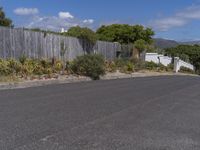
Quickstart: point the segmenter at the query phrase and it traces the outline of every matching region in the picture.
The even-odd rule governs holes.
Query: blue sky
[[[9,17],[13,20],[16,27],[25,27],[36,28],[34,27],[47,28],[53,30],[59,30],[63,27],[67,29],[72,26],[80,25],[89,27],[95,30],[98,27],[103,24],[121,23],[136,24],[141,24],[148,27],[152,27],[156,33],[156,37],[158,37],[170,39],[174,39],[180,41],[196,40],[200,40],[200,0],[122,0],[55,0],[0,0],[0,4],[4,9],[8,17]]]

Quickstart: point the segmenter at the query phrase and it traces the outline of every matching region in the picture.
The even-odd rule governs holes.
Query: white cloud
[[[35,15],[39,13],[39,10],[36,8],[16,8],[14,11],[15,14],[18,15]]]
[[[183,11],[177,13],[176,16],[189,19],[200,19],[200,7],[198,4],[197,6],[193,5],[194,6],[191,6],[187,8]]]
[[[68,12],[59,12],[58,16],[59,16],[60,19],[73,19],[75,17]]]
[[[63,28],[67,29],[71,27],[76,26],[80,23],[79,22],[75,20],[68,20],[60,19],[59,17],[51,16],[45,16],[43,17],[35,16],[32,20],[27,26],[27,27],[32,28],[36,28],[47,29],[51,30],[58,31],[62,28]]]
[[[39,10],[36,8],[18,8],[14,10],[15,14],[20,15],[31,15],[31,17],[22,19],[23,24],[19,25],[29,28],[40,28],[46,30],[60,31],[62,27],[63,28],[66,30],[74,26],[89,27],[93,27],[93,23],[94,21],[93,19],[89,19],[81,20],[75,17],[70,13],[68,12],[64,12],[60,11],[58,14],[58,16],[42,16],[39,14]]]
[[[85,22],[83,21],[85,20],[80,20],[76,18],[70,19],[63,19],[59,17],[53,16],[34,16],[31,21],[32,22],[27,23],[25,26],[29,28],[39,28],[43,29],[47,30],[45,29],[56,31],[60,31],[62,27],[63,28],[66,30],[67,30],[71,27],[76,26],[88,27],[90,27],[88,26],[93,27],[89,25],[92,25]]]
[[[172,16],[159,19],[156,19],[150,22],[151,26],[155,29],[161,31],[166,31],[172,28],[179,27],[183,26],[187,24],[193,20],[200,20],[200,5],[193,5],[189,7],[188,7],[185,9],[176,13]]]
[[[187,24],[187,20],[181,18],[175,17],[168,17],[170,18],[166,18],[155,20],[154,20],[151,24],[156,30],[165,31],[169,30],[171,28],[185,26],[183,25]]]
[[[83,23],[87,24],[91,24],[95,22],[94,21],[93,19],[87,19],[83,20]]]

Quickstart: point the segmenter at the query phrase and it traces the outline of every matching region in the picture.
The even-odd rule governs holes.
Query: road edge
[[[47,86],[45,85],[61,84],[74,83],[87,82],[92,81],[92,79],[88,77],[71,77],[70,75],[70,77],[54,79],[38,80],[31,80],[19,82],[5,83],[0,83],[0,90],[16,89],[20,89],[34,87]],[[200,77],[200,76],[196,75],[179,73],[163,73],[153,72],[145,73],[141,73],[135,72],[137,73],[127,74],[118,74],[114,73],[108,74],[100,78],[102,79],[99,80],[114,80],[119,79],[136,78],[152,77],[161,76],[187,76]]]

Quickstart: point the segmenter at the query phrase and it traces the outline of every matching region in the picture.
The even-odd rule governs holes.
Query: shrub
[[[45,70],[42,66],[41,64],[37,63],[35,63],[33,67],[33,74],[40,75],[45,74]]]
[[[50,62],[50,61],[45,59],[41,59],[40,61],[40,65],[41,64],[43,68],[47,68],[52,67],[52,62]]]
[[[120,71],[124,73],[129,73],[134,71],[134,67],[133,63],[129,62],[128,61],[125,65],[120,68]]]
[[[145,69],[155,71],[172,71],[173,70],[173,66],[171,64],[167,66],[166,66],[162,64],[161,63],[157,64],[151,61],[152,62],[145,62]],[[171,68],[172,66],[172,70]]]
[[[0,59],[0,75],[8,75],[12,73],[11,68],[8,67],[8,62],[6,60]]]
[[[73,62],[71,61],[67,61],[65,65],[65,70],[69,73],[73,73],[72,68]]]
[[[79,75],[83,75],[88,76],[95,80],[99,79],[101,75],[104,75],[105,73],[104,59],[103,56],[96,54],[90,54],[88,55],[80,56],[76,58],[73,62],[72,67],[72,71],[77,74]]]
[[[165,71],[173,71],[174,67],[174,64],[172,63],[170,64],[166,67],[167,70]]]
[[[13,59],[9,59],[7,60],[8,64],[8,68],[9,67],[12,74],[16,74],[20,73],[22,66],[20,62]]]
[[[160,63],[159,62],[157,69],[157,71],[167,71],[167,67]]]
[[[23,55],[19,57],[19,61],[23,66],[25,62],[26,62],[27,58],[25,55],[24,55]]]
[[[133,72],[134,70],[134,64],[132,63],[133,62],[128,59],[116,59],[115,62],[116,65],[119,70],[124,73]]]
[[[118,58],[120,59],[115,59],[114,61],[117,67],[120,68],[126,65],[129,61],[128,59],[122,58]]]
[[[127,68],[125,69],[129,72],[135,71],[134,70],[134,64],[130,62],[128,62],[126,66]]]
[[[179,54],[178,57],[182,60],[186,62],[190,62],[190,57],[186,54],[182,53],[184,54]]]
[[[106,61],[105,63],[106,71],[109,72],[115,72],[117,70],[117,66],[116,66],[115,62],[111,61]]]
[[[36,60],[31,59],[27,59],[22,66],[22,68],[21,72],[23,76],[27,76],[33,74],[35,69],[37,65],[37,64]]]
[[[145,69],[152,70],[156,70],[159,66],[159,65],[151,61],[152,62],[145,62]]]
[[[193,74],[196,73],[192,70],[188,68],[181,66],[179,73],[180,72],[185,73],[189,73]]]
[[[63,65],[61,61],[57,60],[55,63],[55,64],[54,68],[55,72],[59,72],[62,71],[63,67]]]
[[[145,62],[141,60],[133,60],[135,65],[135,70],[137,71],[146,69],[145,68]]]

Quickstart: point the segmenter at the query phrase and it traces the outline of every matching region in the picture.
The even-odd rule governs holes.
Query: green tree
[[[154,48],[156,47],[152,44],[147,44],[146,47],[146,52],[149,53],[158,53],[159,52],[157,48]]]
[[[12,20],[6,17],[5,12],[4,12],[2,7],[0,7],[0,26],[12,27],[13,25],[12,24]]]
[[[70,36],[78,38],[80,41],[81,46],[82,44],[83,50],[87,53],[91,53],[91,52],[93,49],[94,45],[95,45],[97,40],[96,33],[90,29],[85,27],[83,28],[82,28],[78,26],[74,27],[73,27],[68,30],[68,32],[63,33],[63,35],[68,36]]]
[[[70,36],[85,40],[91,44],[95,44],[97,40],[97,38],[95,32],[90,29],[85,27],[83,28],[82,28],[78,26],[70,28],[67,32],[63,33],[63,35]]]
[[[142,39],[138,40],[134,42],[134,47],[139,51],[139,55],[144,51],[145,51],[147,47],[147,43]]]
[[[189,58],[189,60],[195,67],[197,72],[200,73],[200,46],[198,45],[179,45],[179,46],[171,48],[169,48],[165,49],[165,54],[172,57],[180,57],[182,59],[188,60]]]
[[[114,42],[118,42],[122,44],[126,44],[133,43],[136,41],[141,39],[145,41],[149,44],[153,43],[152,42],[152,37],[154,34],[154,32],[149,28],[144,28],[143,26],[139,25],[132,26],[127,24],[112,24],[114,25],[104,26],[104,25],[102,26],[96,31],[98,39],[104,41]]]

